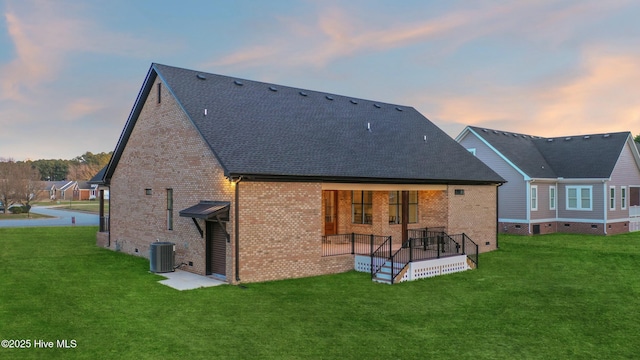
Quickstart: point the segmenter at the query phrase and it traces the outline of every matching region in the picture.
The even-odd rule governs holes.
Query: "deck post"
[[[462,254],[466,254],[465,247],[466,239],[466,235],[464,232],[462,235]]]
[[[355,240],[355,236],[353,232],[351,234],[351,254],[355,254],[355,244],[354,246],[355,241],[353,240]]]

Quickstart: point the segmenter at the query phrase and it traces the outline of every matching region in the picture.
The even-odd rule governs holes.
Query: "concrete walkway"
[[[99,226],[99,215],[95,214],[80,212],[57,209],[52,207],[46,207],[36,206],[31,209],[32,213],[42,214],[44,215],[53,216],[53,218],[27,219],[5,220],[0,220],[0,227],[31,227],[54,226],[70,226],[74,225],[71,221],[75,218],[75,226]]]
[[[156,274],[168,278],[158,282],[162,284],[181,291],[195,289],[203,287],[211,287],[226,284],[225,282],[208,277],[195,274],[185,271],[177,269],[173,272],[161,273]]]

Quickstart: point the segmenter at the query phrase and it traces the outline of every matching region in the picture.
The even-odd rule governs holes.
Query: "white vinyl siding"
[[[569,210],[592,210],[592,204],[593,186],[566,186],[566,208]]]

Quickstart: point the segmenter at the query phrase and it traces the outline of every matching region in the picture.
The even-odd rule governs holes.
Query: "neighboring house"
[[[64,180],[62,181],[46,181],[42,182],[42,192],[47,193],[48,198],[51,200],[72,200],[74,197],[74,192],[77,187],[77,181],[70,181]]]
[[[456,137],[458,142],[508,181],[499,188],[499,227],[501,232],[525,234],[539,234],[560,232],[600,234],[614,234],[640,230],[640,157],[630,132],[578,135],[547,138],[478,127],[468,126]]]
[[[366,253],[370,255],[368,239],[391,238],[396,250],[413,229],[441,227],[451,234],[463,234],[478,244],[481,252],[495,249],[497,245],[497,188],[504,180],[413,108],[385,103],[247,80],[156,64],[152,64],[101,183],[110,187],[110,231],[98,233],[98,245],[148,258],[151,244],[157,241],[175,243],[176,264],[185,270],[204,275],[212,274],[231,283],[252,282],[343,272],[354,268],[353,251],[334,256],[325,252],[325,246],[350,238],[354,246],[352,234],[366,234]]]
[[[76,200],[96,200],[96,191],[97,185],[93,185],[86,181],[78,181],[76,186],[74,190],[73,199]]]

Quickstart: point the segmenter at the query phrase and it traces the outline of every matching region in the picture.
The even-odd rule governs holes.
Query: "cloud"
[[[573,134],[624,131],[640,132],[640,89],[637,85],[640,81],[640,53],[613,52],[603,47],[595,46],[585,51],[582,63],[578,65],[578,71],[572,76],[556,78],[552,77],[528,86],[502,86],[498,84],[488,86],[485,92],[471,95],[457,95],[450,92],[445,96],[431,94],[413,97],[416,102],[434,104],[433,118],[446,123],[458,123],[495,128],[541,136],[557,136]]]
[[[513,42],[517,47],[524,41],[533,42],[541,46],[553,47],[575,38],[576,34],[587,28],[592,28],[597,21],[633,3],[628,0],[563,2],[547,0],[507,2],[452,3],[443,10],[434,4],[418,6],[412,14],[390,14],[381,21],[374,21],[370,19],[378,10],[375,3],[365,7],[346,4],[320,3],[314,15],[300,14],[276,17],[277,26],[271,26],[272,32],[255,38],[260,44],[249,44],[207,62],[205,67],[233,67],[240,68],[274,66],[282,66],[323,68],[338,59],[386,52],[390,50],[429,46],[430,56],[447,56],[472,41],[492,35]]]
[[[79,98],[72,101],[65,107],[65,113],[68,114],[70,119],[75,119],[84,117],[91,114],[95,113],[104,108],[106,104],[102,101],[92,98],[88,98]]]

